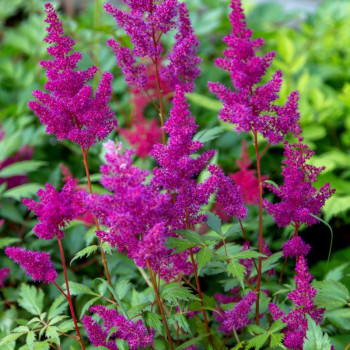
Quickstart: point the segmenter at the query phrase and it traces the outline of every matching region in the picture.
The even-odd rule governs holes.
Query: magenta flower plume
[[[273,303],[269,303],[269,307],[268,305],[269,311],[274,321],[276,321],[284,316],[285,316],[285,314],[277,305]]]
[[[303,256],[297,257],[295,283],[296,281],[296,289],[288,294],[288,298],[294,305],[294,307],[286,316],[282,317],[282,321],[288,325],[285,330],[284,345],[290,349],[297,350],[302,349],[303,342],[308,328],[308,323],[305,315],[309,314],[314,321],[319,325],[322,321],[325,309],[316,308],[314,305],[314,301],[317,291],[310,284],[312,277],[308,271],[307,262]]]
[[[9,277],[10,269],[11,268],[1,268],[0,271],[0,288],[3,288],[4,286],[4,281]]]
[[[300,134],[298,106],[298,92],[292,92],[283,106],[275,105],[282,82],[282,74],[279,70],[273,75],[272,79],[264,85],[257,86],[261,81],[272,61],[275,54],[271,51],[264,56],[257,56],[257,51],[265,42],[260,38],[253,40],[251,30],[247,28],[245,17],[242,9],[240,0],[232,0],[231,7],[230,21],[232,25],[232,32],[222,40],[230,47],[223,52],[224,58],[217,58],[215,62],[218,67],[229,72],[235,91],[222,84],[210,82],[208,87],[223,103],[223,107],[218,115],[221,120],[234,124],[236,130],[246,132],[251,131],[261,133],[270,143],[275,144],[279,143],[285,135],[291,132],[295,135]]]
[[[93,66],[84,71],[77,70],[77,63],[82,59],[82,54],[75,52],[70,54],[75,42],[63,34],[62,23],[58,18],[53,6],[47,2],[46,7],[47,17],[45,21],[49,24],[48,35],[43,41],[54,45],[48,48],[48,52],[54,60],[42,61],[41,64],[47,71],[48,82],[44,85],[47,92],[36,90],[32,94],[38,101],[30,101],[28,105],[35,113],[43,124],[47,126],[46,132],[56,135],[59,140],[68,139],[79,145],[86,150],[98,141],[103,139],[117,126],[117,122],[108,104],[112,91],[111,87],[112,77],[111,73],[104,73],[99,85],[94,94],[92,92],[92,87],[85,84],[92,79],[97,71],[97,67]]]
[[[112,39],[107,42],[114,52],[117,60],[117,64],[121,69],[129,86],[139,89],[145,89],[148,80],[146,60],[153,63],[161,80],[161,86],[168,84],[174,89],[179,84],[188,92],[194,89],[194,81],[200,73],[198,66],[201,60],[195,55],[199,44],[191,25],[185,3],[179,4],[177,0],[167,0],[159,2],[154,0],[136,1],[123,0],[129,8],[127,12],[113,6],[109,3],[105,3],[105,10],[113,16],[118,26],[124,29],[133,45],[131,49],[124,46]],[[173,29],[177,29],[173,50],[165,57],[170,63],[166,66],[161,67],[161,61],[164,61],[162,54],[163,50],[160,38]]]
[[[311,249],[310,245],[305,243],[300,236],[296,236],[286,242],[282,245],[283,255],[284,257],[288,257],[292,258],[300,256],[304,256],[308,254]]]
[[[307,164],[307,160],[314,155],[313,151],[300,142],[292,145],[285,142],[284,160],[282,162],[286,165],[282,167],[282,175],[284,179],[284,184],[278,188],[271,185],[266,185],[275,195],[281,198],[281,202],[273,204],[265,200],[264,202],[267,212],[272,215],[279,227],[285,227],[292,223],[298,226],[302,224],[312,225],[318,223],[318,219],[311,215],[319,216],[321,213],[321,209],[327,199],[331,197],[335,190],[330,188],[329,182],[323,186],[318,190],[313,186],[313,184],[324,167],[320,168]]]
[[[6,255],[15,262],[19,264],[21,268],[25,270],[27,274],[31,276],[34,281],[39,281],[47,284],[56,281],[57,273],[50,259],[50,254],[45,252],[28,251],[23,248],[17,247],[7,247],[5,250]]]
[[[222,319],[222,328],[221,328],[224,332],[229,333],[234,330],[238,330],[242,328],[247,325],[249,321],[248,317],[248,313],[251,312],[252,305],[256,302],[256,293],[253,291],[251,291],[243,297],[241,301],[238,302],[234,309],[225,312]]]
[[[175,254],[164,246],[165,239],[170,233],[166,223],[166,217],[171,210],[171,199],[168,194],[159,192],[155,187],[144,183],[149,173],[134,166],[132,158],[134,152],[130,150],[122,151],[122,144],[115,145],[111,140],[103,146],[107,149],[106,158],[106,164],[101,167],[102,178],[101,182],[104,187],[110,190],[113,194],[96,195],[90,196],[86,202],[87,208],[96,215],[99,220],[107,229],[97,233],[101,238],[135,261],[138,266],[147,268],[146,259],[148,260],[153,270],[160,274],[162,278],[168,280],[181,273],[191,273],[190,264],[185,253]]]
[[[56,235],[58,239],[65,237],[64,236],[63,230],[69,222],[85,212],[85,209],[83,205],[84,191],[77,191],[75,184],[74,179],[70,179],[64,186],[61,192],[56,191],[54,185],[46,184],[45,190],[41,189],[38,190],[39,202],[29,199],[24,199],[23,202],[31,210],[37,215],[39,222],[34,228],[33,230],[39,238],[47,240],[52,240]]]
[[[91,316],[84,315],[82,319],[83,325],[86,330],[90,342],[95,346],[104,346],[111,350],[116,350],[118,349],[115,343],[115,339],[122,339],[127,341],[130,348],[132,350],[142,349],[152,345],[155,331],[151,328],[148,332],[147,329],[143,324],[141,320],[134,322],[127,319],[122,315],[120,315],[116,309],[108,309],[101,305],[91,306],[89,311],[97,315],[103,319],[103,323],[102,326],[93,320]],[[113,327],[117,327],[117,331],[113,332],[110,337],[108,342],[105,341],[109,332]]]

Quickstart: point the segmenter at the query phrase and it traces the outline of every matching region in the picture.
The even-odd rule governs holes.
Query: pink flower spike
[[[30,101],[28,105],[39,118],[41,123],[45,124],[47,133],[56,135],[59,140],[67,139],[79,145],[86,150],[98,141],[104,139],[118,125],[113,113],[108,105],[112,92],[111,84],[113,76],[109,73],[104,73],[98,88],[93,95],[91,86],[86,83],[92,80],[98,69],[94,66],[84,71],[77,70],[77,64],[82,58],[82,54],[75,52],[70,55],[75,42],[63,34],[62,22],[58,18],[53,6],[47,2],[46,7],[47,17],[45,21],[49,24],[47,37],[43,40],[52,45],[47,51],[53,59],[40,62],[46,72],[48,80],[45,85],[47,92],[36,90],[32,93],[37,101]]]
[[[21,268],[25,270],[27,274],[31,276],[34,281],[42,282],[47,284],[56,281],[57,273],[50,259],[50,254],[45,252],[28,251],[23,248],[17,247],[7,247],[5,250],[6,255],[15,262],[19,264]]]
[[[283,256],[292,258],[300,256],[304,256],[308,254],[311,249],[310,245],[305,243],[300,236],[296,236],[286,242],[282,245],[283,252]]]

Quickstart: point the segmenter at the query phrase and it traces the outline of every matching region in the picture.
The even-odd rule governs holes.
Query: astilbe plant
[[[61,287],[55,282],[58,275],[48,253],[31,251],[18,247],[7,247],[4,252],[37,282],[54,284],[68,302],[77,336],[58,331],[54,334],[74,338],[83,350],[87,341],[81,337],[72,294],[86,294],[91,297],[82,308],[81,321],[89,341],[93,346],[111,349],[174,349],[179,346],[184,349],[226,349],[237,341],[236,349],[261,348],[268,339],[271,347],[284,345],[287,349],[302,350],[307,340],[308,316],[319,326],[323,321],[324,309],[316,305],[317,290],[312,286],[305,256],[312,248],[299,237],[301,226],[317,224],[322,207],[333,192],[328,183],[318,190],[313,186],[322,170],[307,163],[314,153],[302,143],[298,106],[298,92],[292,92],[283,105],[277,104],[282,83],[282,72],[276,71],[268,82],[262,83],[275,54],[271,52],[261,56],[257,53],[264,43],[262,39],[255,39],[247,25],[240,0],[232,0],[230,19],[233,31],[223,39],[228,47],[215,64],[230,74],[233,89],[219,83],[209,83],[209,88],[223,103],[218,119],[232,124],[239,133],[251,133],[256,159],[256,177],[244,142],[242,148],[242,159],[237,161],[240,171],[230,176],[214,160],[215,150],[205,150],[203,142],[194,138],[198,127],[190,110],[186,95],[194,90],[194,83],[200,71],[197,53],[199,42],[191,25],[186,4],[173,0],[124,0],[125,10],[105,3],[105,9],[130,38],[130,45],[110,39],[107,43],[115,54],[117,62],[133,95],[135,131],[147,133],[146,141],[134,138],[133,132],[121,132],[137,150],[125,149],[122,143],[109,140],[104,144],[104,163],[100,168],[102,191],[93,192],[87,158],[90,148],[108,136],[118,125],[109,104],[112,93],[112,74],[104,73],[95,94],[89,84],[98,70],[96,66],[80,72],[77,66],[83,55],[72,51],[75,42],[63,34],[62,24],[51,4],[46,4],[48,35],[44,40],[51,45],[48,52],[53,59],[41,62],[47,73],[46,91],[35,90],[29,106],[47,127],[46,131],[61,140],[67,139],[81,147],[89,194],[65,168],[65,183],[61,191],[49,184],[38,191],[39,202],[27,198],[23,202],[36,215],[39,221],[33,229],[36,236],[47,241],[57,241],[66,285]],[[106,280],[97,278],[103,285],[95,292],[88,287],[69,281],[62,240],[66,239],[65,228],[83,215],[92,215],[99,243]],[[282,282],[288,257],[296,260],[295,289],[287,295],[287,305],[278,302],[278,297],[262,311],[261,299],[271,301],[271,294],[277,288],[276,259],[269,247],[270,237],[264,237],[263,213],[264,207],[279,228],[291,226],[294,230],[293,236],[281,246],[284,262],[278,283]],[[284,181],[282,186],[264,185],[281,200],[275,203],[263,198],[263,184],[267,177],[262,175],[261,158],[272,145],[277,145],[283,141],[285,146],[282,174]],[[125,295],[118,265],[109,273],[105,250],[115,254],[115,258],[135,264],[135,277],[139,272],[150,289]],[[212,299],[203,288],[200,276],[219,274],[228,294],[216,293]],[[244,204],[259,205],[258,235],[252,235],[246,217],[250,214]],[[224,232],[219,218],[209,211],[214,200],[227,220],[234,222]],[[161,130],[155,117],[148,122],[155,130],[146,129],[143,109],[149,104],[160,121]],[[135,164],[136,155],[142,158],[151,157],[154,165],[151,169],[142,169]],[[96,251],[97,246],[91,245],[77,253],[74,260]],[[168,50],[163,38],[173,33],[175,44]],[[9,269],[0,269],[0,288],[8,276]],[[208,234],[201,234],[205,221],[212,231]],[[46,331],[46,338],[59,345],[59,341]],[[287,138],[298,137],[298,143],[288,143]],[[136,288],[141,288],[142,282],[137,280]],[[107,288],[111,297],[103,296]],[[258,146],[267,141],[263,150]]]

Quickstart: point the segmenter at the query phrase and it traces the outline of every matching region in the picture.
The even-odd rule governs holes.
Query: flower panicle
[[[27,274],[31,276],[34,281],[42,282],[47,284],[56,281],[57,273],[50,259],[50,254],[45,252],[39,252],[28,250],[18,247],[7,247],[5,250],[6,255],[12,260],[16,263],[20,265],[21,268],[25,270]]]

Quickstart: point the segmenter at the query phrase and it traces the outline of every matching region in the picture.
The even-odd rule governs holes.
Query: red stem
[[[103,241],[98,237],[102,260],[108,284],[112,286],[106,257],[105,253],[102,247]],[[87,151],[85,151],[81,146],[81,151],[82,151],[85,169],[88,184],[88,188],[91,195],[92,193],[92,189],[90,175],[88,164],[87,155]],[[95,224],[98,231],[99,230],[100,230],[99,224],[97,219],[95,215],[93,215]],[[113,295],[112,294],[112,298],[115,302]]]
[[[67,272],[64,254],[62,244],[60,239],[58,239],[59,248],[60,250],[63,267],[67,292],[68,293],[65,293],[56,285],[59,289],[66,297],[68,301],[71,313],[76,331],[77,335],[77,339],[79,342],[82,350],[85,350],[84,344],[83,344],[82,340],[78,326],[73,305],[70,294]]]
[[[257,166],[257,170],[259,189],[259,253],[262,253],[263,249],[263,236],[262,217],[263,203],[262,192],[263,194],[262,185],[261,168],[260,159],[261,157],[259,153],[257,136],[257,132],[253,132],[254,136],[254,143],[256,155]],[[259,313],[260,301],[261,280],[262,274],[262,257],[259,257],[258,260],[257,283],[256,294],[257,292],[256,311],[256,325],[260,326],[259,325],[260,321],[260,311]]]

